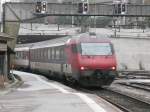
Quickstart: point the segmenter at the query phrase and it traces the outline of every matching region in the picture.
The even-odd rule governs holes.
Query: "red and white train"
[[[91,35],[87,33],[83,34],[73,36],[69,36],[57,39],[54,39],[42,42],[35,43],[26,45],[22,45],[22,47],[19,47],[15,48],[16,54],[15,65],[16,63],[16,68],[20,68],[29,69],[35,71],[41,72],[53,77],[55,76],[62,77],[68,80],[73,81],[73,80],[87,86],[97,86],[110,85],[114,79],[116,74],[116,59],[112,43],[111,42],[105,35]]]

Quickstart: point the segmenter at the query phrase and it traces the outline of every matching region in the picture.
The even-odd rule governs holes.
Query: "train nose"
[[[109,71],[105,70],[96,69],[93,73],[92,75],[98,78],[105,78],[103,79],[111,78],[115,78],[116,75],[115,74],[113,71]]]

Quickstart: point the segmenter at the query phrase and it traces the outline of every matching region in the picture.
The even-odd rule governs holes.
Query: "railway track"
[[[80,92],[81,91],[88,93],[95,94],[100,97],[104,99],[114,105],[121,109],[124,112],[150,112],[150,103],[140,99],[136,97],[131,96],[126,94],[124,94],[121,92],[116,91],[108,88],[102,88],[101,90],[93,89],[95,90],[91,89],[93,90],[89,89],[86,89],[80,88]]]
[[[140,83],[128,83],[130,84],[126,83],[117,83],[124,86],[125,86],[134,88],[142,90],[149,92],[150,92],[150,84]]]
[[[100,97],[114,105],[121,109],[124,112],[150,112],[150,102],[145,101],[140,99],[139,98],[134,96],[134,97],[127,94],[125,94],[121,92],[113,90],[109,88],[93,88],[95,89],[91,88],[88,88],[82,87],[79,85],[70,84],[69,82],[69,84],[63,83],[66,85],[70,87],[79,91],[87,93],[94,94]]]
[[[93,94],[97,95],[97,96],[102,98],[107,101],[119,108],[124,112],[150,112],[150,102],[147,101],[143,99],[141,99],[138,97],[132,95],[132,96],[128,94],[126,94],[122,92],[117,91],[110,88],[89,88],[81,87],[81,85],[74,85],[76,86],[72,85],[68,85],[67,83],[67,86],[70,86],[72,88],[82,92]]]
[[[138,70],[140,71],[119,71],[117,72],[129,75],[133,75],[136,74],[137,75],[141,75],[150,76],[150,71]]]
[[[143,79],[150,79],[150,71],[118,71],[118,73],[122,74],[118,77],[131,79],[135,78],[138,79],[136,78]]]

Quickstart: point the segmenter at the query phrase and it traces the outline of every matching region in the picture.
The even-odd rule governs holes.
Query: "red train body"
[[[113,80],[115,76],[116,72],[116,59],[114,51],[113,46],[109,39],[106,39],[102,37],[101,38],[97,38],[96,36],[89,37],[83,36],[83,37],[72,39],[71,39],[67,42],[65,51],[66,51],[68,58],[68,63],[72,65],[71,66],[73,73],[73,77],[81,83],[85,85],[91,85],[95,86],[102,85],[109,85]]]
[[[33,70],[37,70],[45,73],[52,76],[57,76],[53,74],[55,73],[59,73],[59,77],[64,77],[68,80],[73,81],[73,80],[78,82],[86,86],[97,86],[110,85],[114,79],[116,74],[116,59],[112,43],[109,39],[103,38],[103,36],[92,36],[88,34],[83,34],[85,35],[81,35],[62,39],[51,40],[51,42],[46,41],[48,44],[43,45],[42,41],[40,47],[39,44],[40,43],[32,45],[29,50],[30,54],[29,63],[28,69],[29,68]]]

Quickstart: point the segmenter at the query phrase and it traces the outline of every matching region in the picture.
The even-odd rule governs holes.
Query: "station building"
[[[13,51],[12,52],[11,48],[8,47],[7,42],[12,40],[13,38],[6,34],[0,32],[0,87],[3,87],[4,86],[4,82],[7,80],[9,71],[9,61],[10,55]]]

